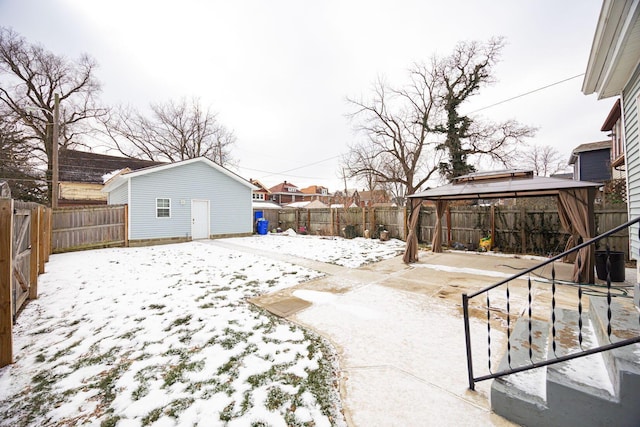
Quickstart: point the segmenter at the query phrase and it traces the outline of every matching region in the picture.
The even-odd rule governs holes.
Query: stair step
[[[547,384],[549,388],[549,382],[591,394],[602,399],[615,400],[615,391],[602,354],[591,355],[547,366]],[[592,324],[587,314],[583,312],[582,345],[579,339],[579,316],[577,311],[565,309],[556,309],[556,325],[555,352],[553,344],[554,340],[551,336],[548,348],[548,359],[574,354],[597,347],[599,344]]]
[[[600,345],[605,345],[640,336],[640,314],[630,298],[621,299],[619,298],[614,298],[611,303],[611,314],[612,312],[611,324],[612,332],[610,341],[607,332],[607,302],[605,297],[590,297],[589,303],[590,305],[589,313]],[[609,362],[617,369],[623,369],[636,375],[640,375],[640,343],[616,349],[608,353]]]
[[[498,378],[493,381],[491,388],[491,404],[493,411],[519,424],[523,424],[532,417],[537,417],[540,412],[544,412],[546,408],[546,368],[538,368]],[[547,351],[549,328],[546,322],[531,320],[532,346],[529,345],[528,337],[529,323],[527,318],[520,318],[514,325],[510,340],[511,344],[511,368],[515,368],[530,365],[532,360],[536,362],[542,361]],[[509,369],[508,358],[506,352],[497,370],[501,371]],[[529,359],[529,347],[531,347],[533,355]]]

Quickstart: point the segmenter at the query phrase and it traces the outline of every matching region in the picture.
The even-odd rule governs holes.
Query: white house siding
[[[640,94],[640,68],[638,68],[629,82],[623,91],[623,106],[626,152],[626,160],[629,214],[630,219],[640,216],[640,148],[639,125],[637,98]],[[638,225],[636,224],[630,229],[630,241],[631,247],[630,256],[634,259],[640,259],[640,240],[638,236]]]
[[[196,162],[188,164],[166,169],[131,178],[130,223],[130,239],[187,238],[191,236],[191,199],[210,200],[210,235],[252,233],[251,188],[210,167],[204,163]],[[156,218],[156,198],[170,198],[171,218]]]
[[[108,193],[108,204],[128,204],[128,187],[125,182],[124,184]]]

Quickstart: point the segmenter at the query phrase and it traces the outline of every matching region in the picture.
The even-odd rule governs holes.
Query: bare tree
[[[556,148],[548,145],[541,146],[537,145],[534,145],[521,153],[521,165],[532,170],[538,176],[549,176],[567,169],[567,162]]]
[[[353,120],[357,120],[356,129],[365,135],[366,139],[349,147],[349,151],[343,159],[344,168],[350,176],[384,184],[399,184],[403,186],[407,195],[413,194],[437,172],[439,163],[439,156],[436,152],[437,141],[429,140],[429,123],[433,120],[432,115],[435,106],[432,82],[422,79],[420,74],[413,73],[411,83],[407,89],[397,90],[389,88],[383,80],[379,79],[374,86],[374,97],[370,100],[347,99],[357,109],[351,116]]]
[[[343,162],[352,177],[368,178],[373,176],[378,183],[403,184],[405,195],[410,195],[439,173],[448,180],[475,170],[471,160],[487,159],[505,166],[511,166],[515,152],[535,130],[511,120],[500,123],[484,122],[459,113],[460,108],[485,85],[493,81],[492,71],[504,42],[499,38],[483,42],[458,43],[452,55],[441,59],[434,57],[429,64],[415,64],[410,71],[410,80],[404,89],[392,89],[379,78],[374,87],[374,97],[370,100],[347,99],[355,108],[352,118],[356,121],[356,129],[366,136],[364,140],[350,146]]]
[[[30,160],[31,153],[25,137],[21,131],[19,131],[17,125],[10,115],[3,114],[0,108],[0,181],[6,181],[9,185],[11,192],[13,198],[25,201],[41,202],[46,201],[46,183],[43,174],[39,173]]]
[[[0,101],[18,121],[20,129],[25,137],[23,143],[28,145],[32,155],[47,164],[46,178],[48,183],[48,200],[51,198],[52,159],[53,147],[54,93],[59,94],[60,104],[59,130],[61,147],[69,148],[80,143],[79,136],[90,130],[89,119],[102,115],[106,111],[96,106],[95,97],[100,92],[100,85],[94,77],[95,61],[85,54],[75,62],[50,52],[40,45],[30,43],[13,30],[0,26]]]
[[[379,79],[374,87],[374,96],[370,101],[348,99],[355,108],[352,118],[357,120],[355,128],[365,135],[364,140],[350,146],[344,162],[352,177],[375,176],[380,183],[402,185],[407,196],[412,195],[430,179],[439,174],[449,180],[475,170],[471,161],[486,159],[508,166],[511,162],[518,143],[523,143],[525,138],[533,135],[534,129],[524,126],[512,120],[501,123],[486,123],[460,114],[460,107],[487,84],[493,82],[492,71],[503,45],[503,39],[497,38],[484,43],[472,42],[458,44],[451,55],[442,59],[433,57],[429,64],[415,64],[410,71],[410,82],[402,89],[390,88]],[[416,232],[413,228],[409,232],[405,262],[414,262],[417,245]],[[410,224],[416,224],[415,215],[419,215],[419,202],[411,205]]]
[[[150,117],[129,108],[121,108],[104,122],[106,132],[116,149],[126,156],[130,157],[145,158],[156,161],[168,161],[173,162],[203,156],[222,166],[234,165],[231,151],[236,139],[233,133],[218,122],[217,116],[208,109],[204,110],[197,99],[183,100],[150,105]]]

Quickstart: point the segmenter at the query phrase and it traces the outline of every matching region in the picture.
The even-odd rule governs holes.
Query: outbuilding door
[[[209,200],[191,200],[191,229],[192,239],[205,239],[209,238]]]

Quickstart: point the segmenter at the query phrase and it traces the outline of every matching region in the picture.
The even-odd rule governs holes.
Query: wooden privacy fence
[[[447,209],[443,222],[442,241],[446,245],[475,250],[481,238],[492,235],[495,248],[508,253],[523,253],[543,255],[556,254],[564,250],[568,236],[562,229],[557,209],[553,208],[543,209],[493,206],[458,206]],[[283,231],[290,228],[299,233],[302,227],[311,234],[326,235],[337,235],[347,237],[364,236],[367,229],[371,237],[378,237],[379,230],[383,228],[388,231],[391,238],[406,240],[408,212],[405,207],[367,207],[359,208],[288,209],[264,211],[269,217],[269,229],[273,230],[279,227]],[[603,233],[627,221],[627,207],[616,208],[596,209],[596,220],[597,234]],[[430,244],[433,236],[436,215],[435,208],[422,207],[418,227],[418,238],[421,243]],[[623,251],[629,260],[629,240],[627,231],[623,231],[607,239],[611,250]]]
[[[279,227],[283,232],[290,228],[297,232],[304,228],[309,234],[320,235],[345,235],[349,237],[363,236],[366,229],[371,237],[378,237],[379,230],[383,228],[390,232],[390,237],[404,239],[406,226],[406,213],[404,208],[383,208],[366,207],[358,208],[283,209],[283,210],[270,212],[272,217],[277,213],[277,221],[269,223],[269,229],[272,230]]]
[[[13,362],[13,346],[12,333],[13,325],[21,307],[29,300],[37,298],[37,282],[38,274],[44,273],[44,265],[48,258],[50,251],[50,227],[51,210],[40,205],[17,201],[7,198],[0,198],[0,368]]]
[[[110,205],[106,206],[55,209],[53,213],[52,224],[52,252],[54,253],[117,246],[124,246],[128,245],[127,205]]]

